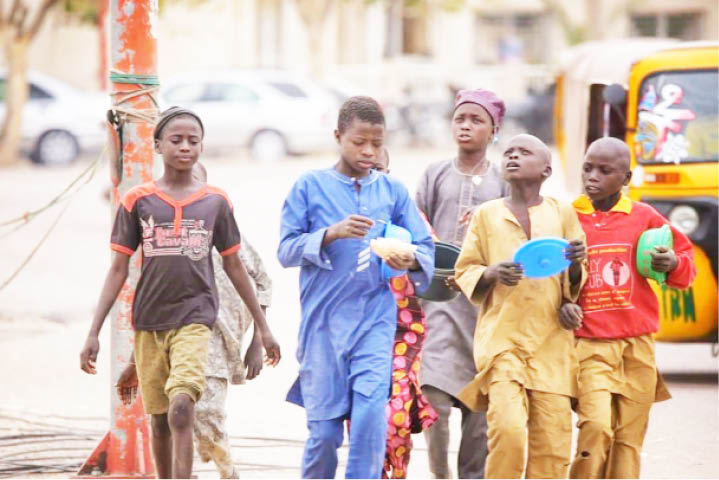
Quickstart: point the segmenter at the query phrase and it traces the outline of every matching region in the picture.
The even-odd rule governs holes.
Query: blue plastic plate
[[[556,237],[544,237],[528,241],[517,250],[512,261],[519,263],[523,266],[525,276],[531,278],[543,278],[552,276],[562,272],[569,267],[571,262],[565,257],[565,250],[569,247],[569,242],[564,239]]]

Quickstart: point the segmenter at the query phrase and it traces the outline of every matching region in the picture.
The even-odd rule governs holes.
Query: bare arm
[[[583,269],[582,263],[586,257],[586,248],[583,239],[580,238],[576,239],[570,240],[570,244],[567,250],[567,257],[571,262],[568,271],[568,275],[570,283],[570,290],[573,296],[577,294],[581,285]]]
[[[255,329],[259,330],[267,355],[268,363],[275,366],[280,360],[280,348],[273,336],[266,321],[265,317],[253,290],[247,270],[237,254],[234,254],[223,257],[223,267],[229,278],[240,296],[254,318]]]
[[[91,327],[84,346],[80,355],[80,368],[87,373],[96,374],[95,364],[99,350],[99,344],[98,337],[104,323],[106,317],[114,303],[128,275],[129,256],[123,253],[113,252],[112,262],[104,283],[97,306]]]

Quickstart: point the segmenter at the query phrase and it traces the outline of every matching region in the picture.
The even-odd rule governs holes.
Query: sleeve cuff
[[[328,270],[332,270],[332,265],[330,260],[322,249],[322,244],[327,228],[323,228],[310,234],[309,235],[306,241],[303,252],[303,259],[321,268]]]
[[[224,257],[224,256],[228,256],[233,254],[237,252],[241,249],[241,244],[239,243],[235,245],[220,252],[220,255]]]
[[[110,246],[111,250],[131,256],[134,254],[135,250],[133,250],[128,247],[119,244],[111,243]]]
[[[415,290],[418,292],[422,292],[428,288],[432,280],[432,277],[434,273],[434,260],[433,256],[427,254],[419,248],[415,256],[415,257],[421,269],[413,271],[409,270],[408,273],[410,281],[414,284]]]
[[[269,291],[257,291],[256,294],[258,302],[261,306],[269,307],[271,304],[271,292]]]
[[[691,286],[696,275],[696,272],[692,272],[693,265],[691,264],[691,260],[683,256],[677,255],[677,267],[666,275],[666,283],[669,287],[682,290],[687,289]]]
[[[472,303],[476,305],[480,305],[484,299],[482,295],[475,295],[476,288],[483,274],[484,274],[488,267],[483,265],[474,265],[471,269],[465,272],[460,276],[455,278],[456,283],[458,284],[463,293],[470,301]]]
[[[576,293],[572,293],[572,285],[570,281],[568,268],[562,275],[562,284],[563,298],[575,304],[578,300],[583,287],[588,277],[586,265],[586,259],[582,264],[580,281],[576,288]]]

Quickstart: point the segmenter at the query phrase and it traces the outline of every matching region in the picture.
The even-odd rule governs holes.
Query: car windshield
[[[643,164],[660,163],[670,163],[715,162],[719,160],[719,130],[718,115],[719,77],[715,69],[696,71],[663,72],[647,77],[642,83],[639,99],[636,141],[637,145],[637,160]]]
[[[291,83],[287,82],[275,81],[268,81],[267,83],[272,87],[280,92],[285,95],[294,98],[306,98],[309,96],[298,85]]]
[[[173,103],[181,104],[201,101],[206,91],[206,85],[203,83],[194,83],[190,84],[184,84],[173,87],[166,92],[165,97],[167,100]]]

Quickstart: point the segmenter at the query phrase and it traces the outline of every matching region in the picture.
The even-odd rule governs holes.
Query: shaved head
[[[630,164],[631,156],[629,148],[627,144],[621,140],[611,137],[603,137],[591,143],[586,152],[586,156],[598,157],[613,160],[616,166],[620,169],[625,172],[630,170]]]
[[[528,134],[520,134],[511,138],[507,146],[522,146],[527,147],[531,150],[548,165],[551,165],[552,155],[551,157],[551,152],[547,146],[538,137]]]

